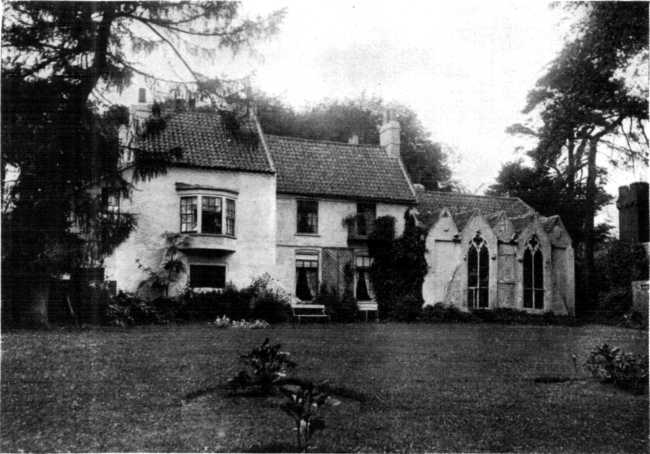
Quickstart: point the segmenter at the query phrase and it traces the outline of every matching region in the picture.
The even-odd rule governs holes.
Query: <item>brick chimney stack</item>
[[[621,241],[633,243],[647,243],[649,239],[649,187],[647,182],[636,182],[626,186],[619,187],[619,196],[616,204],[619,211],[619,237]]]
[[[384,113],[383,122],[380,128],[380,146],[385,149],[387,153],[390,157],[399,158],[400,156],[400,125],[394,117],[394,113],[390,110],[386,110]]]

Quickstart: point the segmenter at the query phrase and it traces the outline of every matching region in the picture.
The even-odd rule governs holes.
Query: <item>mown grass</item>
[[[289,450],[294,439],[290,420],[265,398],[228,397],[218,386],[241,369],[237,357],[268,337],[284,346],[299,364],[296,375],[325,380],[365,398],[343,400],[343,405],[327,410],[325,431],[315,437],[315,451],[402,451],[631,452],[648,452],[648,396],[638,396],[592,381],[581,368],[576,372],[571,357],[574,353],[582,364],[593,347],[605,341],[637,353],[647,352],[647,332],[600,326],[542,326],[387,324],[371,324],[286,326],[263,330],[219,330],[206,324],[128,329],[5,333],[2,337],[0,427],[1,451],[268,451],[281,446]],[[569,377],[573,380],[551,383],[534,382],[539,376]]]

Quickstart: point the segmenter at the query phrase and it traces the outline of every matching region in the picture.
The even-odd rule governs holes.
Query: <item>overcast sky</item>
[[[562,46],[562,35],[568,23],[562,11],[549,8],[549,3],[540,1],[500,1],[424,2],[366,1],[249,1],[244,2],[244,12],[253,15],[284,7],[288,10],[278,36],[258,48],[264,59],[251,59],[241,56],[233,61],[222,60],[203,69],[207,75],[241,75],[252,71],[254,85],[297,108],[303,108],[327,98],[359,97],[360,93],[406,104],[415,110],[434,140],[446,143],[456,151],[451,164],[455,178],[471,191],[480,193],[493,182],[502,164],[523,155],[515,150],[523,141],[503,132],[508,125],[526,119],[521,113],[527,93]],[[619,183],[635,180],[635,174],[612,175],[608,189],[613,192]],[[176,77],[187,78],[180,65],[174,63]]]

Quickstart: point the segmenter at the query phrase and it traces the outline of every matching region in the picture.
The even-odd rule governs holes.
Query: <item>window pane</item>
[[[202,224],[201,229],[202,233],[221,234],[222,232],[222,202],[221,198],[215,197],[210,197],[202,196]]]
[[[312,300],[317,293],[318,289],[318,268],[311,268],[303,267],[296,269],[296,295],[300,300],[307,301]]]
[[[357,256],[355,260],[355,264],[357,268],[363,268],[367,269],[370,268],[371,264],[371,259],[370,257],[362,256]]]
[[[230,199],[226,199],[226,234],[234,236],[235,234],[235,201]]]
[[[478,255],[476,250],[474,247],[470,247],[468,254],[468,287],[476,287],[478,284]]]
[[[201,265],[190,265],[190,287],[195,288],[207,287],[208,288],[225,288],[225,273],[226,269],[225,266]]]
[[[180,212],[181,232],[189,232],[196,231],[197,223],[197,202],[196,197],[181,197]]]
[[[529,249],[527,247],[524,252],[523,261],[523,280],[525,289],[532,288],[533,281],[532,268],[532,255]]]
[[[357,234],[363,236],[368,235],[373,224],[376,214],[375,204],[359,203],[357,206]]]
[[[480,308],[484,308],[488,307],[488,288],[486,287],[481,287],[479,290],[479,306]]]
[[[317,233],[318,229],[318,202],[313,201],[297,200],[297,233]]]
[[[468,308],[471,309],[475,308],[475,301],[476,289],[474,288],[469,288],[468,291]]]
[[[363,269],[357,269],[357,274],[356,297],[358,301],[364,301],[371,300],[368,290],[367,282],[367,278],[368,272]]]
[[[534,293],[535,297],[535,308],[538,309],[543,309],[543,305],[544,293],[543,289],[535,289]]]
[[[537,250],[534,255],[534,267],[533,265],[534,273],[534,287],[538,289],[543,289],[543,259],[541,251]]]
[[[489,278],[489,256],[487,246],[483,245],[480,250],[479,263],[479,279],[481,287],[487,287]]]
[[[524,288],[524,297],[523,306],[526,308],[531,308],[533,307],[533,303],[532,299],[533,297],[533,293],[532,289],[528,288]]]

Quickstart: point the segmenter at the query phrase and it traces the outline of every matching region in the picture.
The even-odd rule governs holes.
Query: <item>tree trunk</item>
[[[48,319],[48,305],[50,293],[50,280],[49,276],[36,274],[23,281],[29,285],[29,289],[23,289],[25,299],[21,313],[21,324],[30,327],[45,327],[49,326]]]
[[[585,290],[584,295],[587,300],[583,302],[583,307],[590,309],[594,309],[595,297],[595,293],[593,288],[594,266],[594,248],[595,244],[594,231],[594,224],[597,188],[596,183],[597,170],[596,162],[598,138],[592,138],[589,143],[587,170],[586,190],[585,205],[586,203],[585,230],[585,257],[584,276],[583,281]]]

